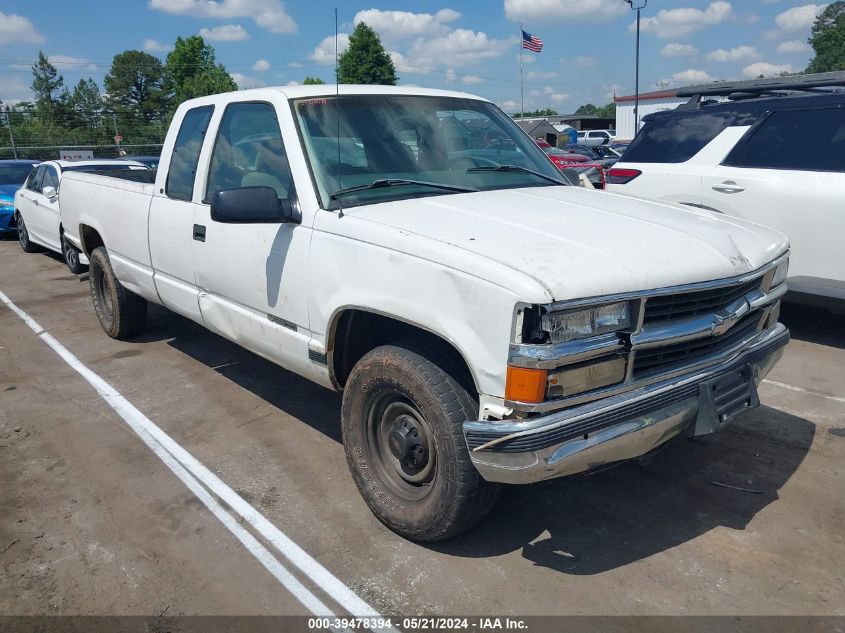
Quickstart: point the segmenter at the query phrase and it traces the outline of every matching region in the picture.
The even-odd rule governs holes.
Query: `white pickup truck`
[[[790,335],[777,318],[787,272],[788,243],[780,233],[739,219],[568,186],[543,152],[493,103],[467,94],[411,88],[341,85],[268,88],[204,97],[181,104],[172,122],[154,185],[77,172],[64,177],[61,201],[66,236],[89,257],[93,307],[105,332],[120,339],[144,327],[147,301],[160,304],[327,388],[343,390],[342,433],[348,464],[360,492],[376,517],[396,532],[415,540],[444,539],[471,527],[491,509],[500,483],[528,483],[586,471],[651,453],[676,436],[712,433],[742,410],[759,404],[756,387],[780,356]]]

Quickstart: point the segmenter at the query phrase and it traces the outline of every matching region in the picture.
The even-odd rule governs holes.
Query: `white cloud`
[[[270,70],[271,66],[270,62],[265,59],[259,59],[253,64],[252,69],[255,71],[265,71]]]
[[[231,73],[232,78],[238,86],[239,89],[245,89],[263,87],[267,85],[265,82],[258,78],[244,75],[240,73]]]
[[[479,84],[484,83],[484,80],[480,77],[476,75],[465,75],[462,79],[462,83],[469,85]]]
[[[150,52],[166,52],[172,50],[172,45],[165,44],[156,40],[152,38],[146,38],[143,42],[143,50]]]
[[[60,71],[69,71],[86,69],[92,71],[96,70],[96,66],[88,61],[90,60],[85,58],[62,55],[48,55],[48,61],[55,66]]]
[[[785,41],[779,44],[777,48],[778,53],[794,54],[803,53],[807,53],[812,50],[809,44],[801,40],[793,40],[791,41]]]
[[[383,42],[393,45],[405,42],[410,38],[438,36],[446,34],[450,28],[447,24],[458,19],[461,14],[451,9],[444,9],[434,14],[426,13],[415,13],[404,11],[385,11],[376,8],[360,11],[354,16],[354,23],[364,22],[378,33]]]
[[[530,71],[526,74],[525,78],[529,80],[538,79],[548,79],[556,77],[559,73],[550,71],[549,72],[543,71]]]
[[[774,64],[766,62],[757,62],[747,66],[743,70],[743,75],[750,78],[755,78],[760,75],[769,76],[775,76],[784,73],[789,73],[793,72],[792,66],[788,64]]]
[[[709,4],[704,10],[689,7],[669,9],[661,9],[655,16],[641,18],[641,31],[654,33],[657,37],[666,39],[683,37],[695,31],[726,22],[734,18],[732,4],[723,0],[717,0]],[[636,27],[635,21],[629,26],[629,30],[634,31]]]
[[[313,61],[323,64],[335,64],[335,37],[332,35],[324,38],[317,46],[309,57]],[[342,53],[348,48],[349,40],[349,33],[339,33],[337,39],[338,55]]]
[[[705,83],[713,81],[713,78],[706,71],[695,69],[689,69],[674,74],[672,77],[673,81],[684,84]]]
[[[668,58],[677,57],[689,57],[697,55],[698,49],[692,45],[676,43],[668,43],[660,51],[661,56]]]
[[[805,5],[793,7],[779,14],[775,17],[775,21],[778,27],[783,31],[808,31],[817,17],[824,9],[828,5],[822,4],[809,4]]]
[[[554,92],[549,95],[552,101],[556,103],[567,101],[571,96],[567,93]]]
[[[504,6],[506,17],[512,21],[517,22],[522,21],[543,23],[554,22],[568,22],[573,20],[592,21],[604,21],[626,13],[630,9],[620,0],[504,0]]]
[[[573,60],[573,64],[579,68],[591,68],[597,66],[599,62],[597,59],[587,56],[578,56]]]
[[[28,18],[14,14],[6,14],[0,11],[0,45],[18,42],[27,43],[40,43],[44,42],[44,38],[35,28]]]
[[[302,64],[300,62],[292,61],[288,63],[288,66],[292,68],[301,68],[302,66]]]
[[[452,83],[456,81],[457,77],[456,73],[453,68],[449,68],[446,72],[445,77],[445,81],[448,83]]]
[[[204,27],[200,29],[199,33],[205,40],[212,41],[242,41],[250,38],[249,34],[241,25],[233,24],[228,24],[209,28]]]
[[[717,49],[707,54],[706,58],[708,61],[721,62],[743,61],[750,60],[759,59],[760,54],[753,46],[742,45],[731,49]]]
[[[235,18],[252,18],[258,26],[274,33],[295,33],[298,27],[295,21],[288,14],[281,0],[149,0],[149,8],[173,15],[186,15],[198,18],[230,19]]]
[[[297,86],[302,84],[298,81],[292,80],[285,85],[292,86]]]
[[[508,100],[500,102],[498,105],[504,110],[508,110],[511,109],[518,108],[519,103],[513,100]]]
[[[456,66],[471,65],[492,58],[500,56],[513,44],[506,39],[498,40],[489,38],[486,33],[473,31],[466,29],[455,29],[444,36],[431,39],[420,38],[414,41],[407,55],[410,64],[417,67],[432,68],[441,66],[444,62]]]

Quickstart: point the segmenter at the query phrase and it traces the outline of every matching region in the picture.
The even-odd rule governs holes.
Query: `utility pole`
[[[7,125],[9,132],[11,145],[12,145],[14,159],[18,159],[11,121],[10,112],[8,105],[5,105],[5,112]]]
[[[634,108],[635,128],[635,136],[639,129],[639,88],[640,32],[640,14],[642,9],[646,8],[648,0],[642,0],[642,4],[635,5],[633,0],[623,0],[630,5],[632,10],[636,11],[636,53],[635,86],[635,104]]]

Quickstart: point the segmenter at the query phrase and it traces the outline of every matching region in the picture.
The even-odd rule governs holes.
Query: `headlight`
[[[788,268],[789,262],[788,258],[787,258],[777,266],[771,284],[771,288],[775,287],[786,281],[788,274]]]
[[[542,327],[549,335],[551,343],[562,343],[577,339],[581,339],[627,329],[631,324],[629,303],[621,302],[597,307],[567,312],[556,312],[543,315],[542,320]]]

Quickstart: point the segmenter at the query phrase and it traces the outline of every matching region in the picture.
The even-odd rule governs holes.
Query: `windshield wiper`
[[[368,184],[344,188],[330,194],[330,199],[336,199],[346,194],[373,189],[412,185],[425,186],[451,192],[478,192],[476,188],[453,185],[408,179],[379,179]]]
[[[521,166],[504,164],[506,165],[473,167],[466,170],[468,173],[479,172],[520,172],[530,174],[559,185],[569,186],[568,183],[561,181],[537,171],[532,170]]]

